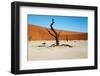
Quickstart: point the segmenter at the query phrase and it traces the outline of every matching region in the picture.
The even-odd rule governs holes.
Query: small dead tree
[[[66,39],[68,43],[68,35],[66,33]]]
[[[59,38],[60,32],[57,33],[53,27],[54,22],[55,24],[54,19],[52,19],[52,24],[51,22],[50,27],[51,31],[55,34],[52,34],[47,28],[47,32],[48,31],[50,35],[54,37],[56,42],[56,46],[59,46]]]

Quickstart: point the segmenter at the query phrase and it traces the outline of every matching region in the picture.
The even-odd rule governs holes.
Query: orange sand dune
[[[28,24],[28,40],[54,40],[54,37],[50,35],[48,31],[47,30],[51,31],[53,33],[49,28],[44,27],[30,24]],[[87,40],[87,38],[88,34],[84,32],[78,32],[70,31],[60,30],[56,30],[56,32],[60,32],[59,39],[62,40],[68,40],[66,39],[71,40]]]

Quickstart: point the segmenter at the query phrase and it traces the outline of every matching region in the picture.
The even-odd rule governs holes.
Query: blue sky
[[[52,17],[54,19],[55,23],[53,26],[55,29],[67,30],[81,32],[87,32],[88,30],[88,17],[84,17],[72,16],[57,16],[43,15],[28,15],[28,24],[32,24],[39,25],[41,26],[50,28],[50,26],[49,26],[52,20]]]

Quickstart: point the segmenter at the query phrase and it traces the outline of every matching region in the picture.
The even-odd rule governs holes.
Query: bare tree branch
[[[53,25],[50,25],[51,27],[52,32],[53,31],[56,36],[57,36],[57,34],[53,27],[52,26]]]
[[[49,33],[51,35],[54,37],[57,37],[55,35],[51,33],[48,29],[46,29]]]
[[[52,23],[50,25],[51,29],[54,33],[57,37],[57,33],[53,27],[54,22],[55,24],[54,19],[52,19]]]

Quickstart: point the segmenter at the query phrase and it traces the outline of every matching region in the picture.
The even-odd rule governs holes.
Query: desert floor
[[[55,43],[55,41],[32,41],[28,42],[28,61],[37,60],[50,60],[65,59],[74,59],[87,58],[88,56],[88,45],[87,40],[76,40],[68,41],[68,42],[63,40],[61,42],[60,40],[60,45],[63,44],[67,44],[72,46],[73,47],[63,46],[59,46],[51,47],[49,46]],[[45,45],[44,45],[41,43],[45,43]]]

